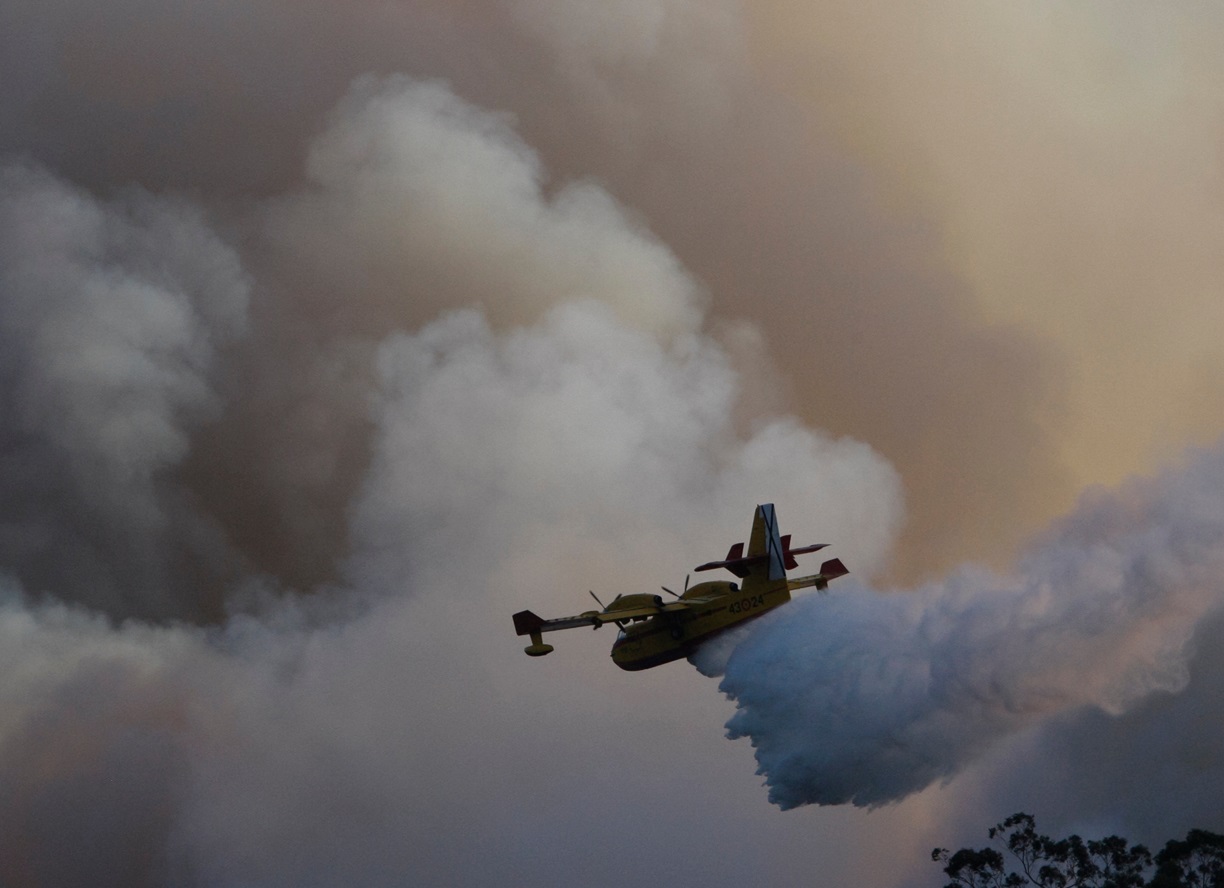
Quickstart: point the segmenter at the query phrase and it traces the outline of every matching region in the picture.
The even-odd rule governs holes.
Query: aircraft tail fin
[[[757,506],[747,553],[748,557],[759,557],[764,556],[767,561],[767,577],[771,582],[785,578],[785,558],[783,545],[778,529],[776,513],[773,504],[762,504]]]

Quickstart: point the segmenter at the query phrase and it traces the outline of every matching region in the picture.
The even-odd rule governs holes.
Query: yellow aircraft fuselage
[[[734,582],[717,581],[701,583],[686,591],[681,600],[689,603],[690,607],[684,610],[640,619],[621,630],[611,650],[612,659],[617,666],[628,671],[638,671],[686,657],[701,643],[721,632],[759,616],[789,601],[791,596],[787,582],[783,580],[769,588],[748,595]]]

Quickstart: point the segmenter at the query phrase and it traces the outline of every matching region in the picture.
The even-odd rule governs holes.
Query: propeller
[[[601,609],[606,610],[606,607],[600,599],[594,594],[593,590],[589,590],[589,593],[591,596],[599,605]]]
[[[679,595],[665,586],[661,586],[661,589],[676,598],[681,598],[681,595]],[[688,592],[689,582],[691,574],[686,574],[686,577],[684,587],[684,592]]]

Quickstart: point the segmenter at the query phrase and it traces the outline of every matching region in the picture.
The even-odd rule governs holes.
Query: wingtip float
[[[785,572],[798,566],[795,556],[818,551],[827,543],[791,549],[791,535],[779,535],[773,504],[757,505],[746,553],[743,542],[733,545],[724,559],[699,565],[696,572],[724,568],[743,582],[711,581],[689,587],[673,601],[665,601],[660,595],[645,593],[619,595],[601,610],[555,619],[543,619],[527,609],[512,615],[516,634],[530,637],[531,644],[524,649],[529,656],[538,657],[553,652],[553,646],[543,642],[542,633],[583,626],[599,627],[614,622],[620,630],[611,650],[612,659],[622,670],[637,671],[683,658],[708,638],[786,604],[795,590],[812,587],[825,591],[829,582],[849,572],[838,558],[825,561],[817,574],[790,579]]]

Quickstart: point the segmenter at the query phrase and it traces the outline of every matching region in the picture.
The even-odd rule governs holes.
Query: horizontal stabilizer
[[[736,570],[734,566],[747,564],[751,559],[745,559],[743,555],[744,543],[736,543],[730,547],[725,559],[705,563],[694,568],[695,571],[703,571],[721,568],[727,568],[740,577],[746,575],[747,571],[741,573]]]
[[[814,587],[822,591],[827,590],[828,584],[831,580],[847,575],[849,571],[839,559],[830,559],[822,564],[820,574],[791,579],[787,581],[788,587],[792,592],[804,588]]]
[[[704,563],[694,568],[696,572],[724,568],[740,578],[748,577],[753,565],[766,563],[770,558],[769,554],[747,557],[742,556],[744,545],[739,543],[732,547],[726,559]],[[828,544],[816,544],[795,549],[790,548],[790,535],[786,535],[781,538],[782,542],[782,562],[787,570],[793,570],[799,566],[795,556],[815,552],[828,546]]]
[[[785,562],[785,566],[787,570],[792,570],[798,567],[798,563],[795,556],[811,553],[827,547],[828,544],[816,544],[796,549],[792,549],[790,545],[791,536],[789,534],[782,537],[783,551]]]

